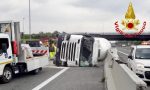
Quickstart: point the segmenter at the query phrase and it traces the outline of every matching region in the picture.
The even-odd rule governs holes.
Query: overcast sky
[[[136,16],[136,18],[140,20],[141,22],[145,20],[148,24],[146,29],[145,32],[149,32],[150,30],[149,26],[150,18],[150,0],[31,0],[31,11],[32,33],[37,33],[41,31],[46,32],[52,32],[56,30],[60,32],[64,31],[67,32],[115,32],[114,26],[114,22],[118,20],[119,21],[120,21],[125,18],[124,17],[128,7],[130,1],[132,1],[134,9]],[[0,0],[1,1],[0,6],[0,21],[9,20],[14,20],[21,21],[21,31],[23,31],[23,24],[22,22],[24,17],[24,31],[29,34],[28,23],[28,10],[29,3],[28,5],[29,0]]]

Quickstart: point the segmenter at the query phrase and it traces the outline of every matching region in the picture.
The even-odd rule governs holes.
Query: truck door
[[[5,37],[1,38],[0,39],[0,64],[4,64],[11,63],[13,61],[12,58],[12,51],[10,42],[9,38],[3,38]]]

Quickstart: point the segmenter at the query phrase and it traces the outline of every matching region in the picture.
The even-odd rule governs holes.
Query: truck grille
[[[146,71],[145,74],[146,79],[150,79],[150,71]]]

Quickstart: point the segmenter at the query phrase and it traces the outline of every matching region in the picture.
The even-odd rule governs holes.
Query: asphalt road
[[[103,76],[103,64],[101,61],[98,66],[99,67],[71,67],[67,68],[63,67],[64,68],[54,67],[48,66],[44,68],[43,69],[40,73],[36,75],[28,74],[16,76],[10,83],[4,84],[0,84],[0,90],[38,90],[37,88],[41,87],[40,88],[40,90],[104,90],[104,83],[102,82]],[[130,52],[130,48],[126,47],[119,47],[118,50],[118,55],[119,55],[121,60],[126,63],[127,61],[127,57]],[[150,83],[146,83],[148,84],[148,86],[147,90],[150,90]],[[61,72],[62,71],[64,72]]]
[[[30,74],[20,75],[16,76],[10,83],[4,84],[0,84],[0,90],[38,90],[37,88],[41,87],[40,88],[40,90],[104,90],[104,83],[100,81],[103,79],[103,63],[101,62],[98,67],[68,67],[70,68],[63,67],[65,68],[53,67],[53,68],[48,66],[44,68],[43,69],[39,74],[35,75]]]
[[[65,72],[57,78],[52,82],[48,84],[43,88],[40,90],[104,90],[104,83],[100,81],[103,79],[103,65],[102,63],[98,66],[100,67],[72,67]]]
[[[129,49],[131,48],[123,47],[125,48],[121,47],[118,47],[117,50],[118,50],[118,54],[121,60],[125,63],[127,63],[128,57],[129,54],[131,50]]]
[[[120,58],[123,62],[127,63],[128,57],[129,54],[131,50],[130,47],[118,47],[117,50],[118,50],[118,54]],[[147,90],[150,90],[150,82],[146,82],[148,87]]]
[[[18,75],[14,78],[13,79],[11,82],[4,84],[0,84],[0,90],[31,90],[38,85],[44,81],[48,78],[52,76],[61,70],[62,69],[54,68],[50,68],[46,67],[48,68],[43,68],[43,69],[39,74],[35,75],[29,74],[30,73],[22,75]]]

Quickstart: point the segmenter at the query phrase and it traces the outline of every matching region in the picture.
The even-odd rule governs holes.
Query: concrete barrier
[[[121,63],[121,61],[120,61],[117,53],[117,49],[114,48],[114,49],[109,50],[108,55],[107,53],[107,58],[105,60],[104,70],[105,76],[105,89],[108,90],[145,90],[147,86],[145,82],[141,79],[126,66],[125,64]]]

